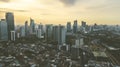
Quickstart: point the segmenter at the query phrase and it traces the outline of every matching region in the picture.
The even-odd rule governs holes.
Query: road
[[[106,54],[108,56],[109,60],[112,64],[114,64],[114,65],[120,65],[120,63],[118,61],[108,50],[105,51]],[[99,48],[103,49],[103,48],[106,48],[102,46],[103,44],[98,44],[98,42],[97,41],[99,41],[99,40],[93,40],[91,43],[93,44],[95,47],[99,47]],[[105,44],[104,44],[105,45]]]

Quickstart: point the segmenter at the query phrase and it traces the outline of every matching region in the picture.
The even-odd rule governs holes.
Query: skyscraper
[[[41,33],[42,35],[41,30],[42,29],[36,29],[36,36],[39,38],[41,38]]]
[[[67,32],[71,32],[71,22],[67,22]]]
[[[13,13],[9,12],[7,12],[6,15],[6,20],[8,28],[8,37],[9,41],[11,37],[10,38],[11,35],[11,31],[14,31],[15,30],[14,23],[14,17]]]
[[[58,42],[58,30],[59,26],[53,26],[53,40],[57,42]]]
[[[28,21],[26,21],[25,24],[25,36],[28,36],[29,32],[28,25]]]
[[[82,21],[81,23],[82,27],[86,27],[86,22]]]
[[[30,18],[30,34],[34,34],[35,32],[35,25],[34,20]]]
[[[53,27],[52,24],[48,24],[47,26],[46,24],[46,40],[51,40],[52,38],[52,31]]]
[[[78,27],[77,20],[74,20],[73,29],[73,33],[77,33],[78,29],[77,31]]]
[[[9,40],[8,39],[8,33],[7,22],[6,23],[5,19],[1,19],[0,24],[0,40],[5,41]]]
[[[41,34],[44,34],[43,26],[41,22],[38,26],[38,29],[41,29]]]
[[[59,25],[58,34],[58,45],[63,45],[66,41],[66,31],[64,26]]]
[[[25,26],[22,26],[20,29],[20,33],[21,37],[25,37]]]

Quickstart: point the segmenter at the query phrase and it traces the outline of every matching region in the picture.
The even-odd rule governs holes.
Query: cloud
[[[60,2],[61,2],[67,6],[71,6],[76,4],[75,3],[78,1],[76,0],[60,0]]]
[[[119,6],[120,0],[117,1],[117,0],[116,1],[112,0],[106,0],[96,1],[92,0],[95,1],[89,5],[88,5],[86,9],[91,9],[91,10],[95,9],[93,10],[97,9],[95,10],[101,9],[105,9],[106,10],[110,9],[112,12],[111,8],[112,9],[118,8],[119,10],[120,4]],[[94,4],[95,3],[97,4]]]
[[[19,10],[6,8],[0,8],[0,12],[29,12],[26,10]]]
[[[5,2],[10,2],[10,0],[0,0],[0,1]]]
[[[93,6],[88,6],[87,9],[100,9],[108,7],[108,4],[101,4],[99,5],[94,6],[92,5]]]

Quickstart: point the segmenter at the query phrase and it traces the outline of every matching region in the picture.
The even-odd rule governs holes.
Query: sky
[[[91,25],[95,23],[99,24],[103,24],[114,25],[119,24],[120,26],[120,0],[0,0],[0,19],[6,18],[5,17],[5,13],[8,12],[13,12],[15,17],[15,23],[16,25],[21,24],[22,26],[25,22],[30,20],[30,18],[33,18],[38,25],[39,23],[46,24],[62,24],[64,25],[69,21],[73,23],[74,20],[78,20],[78,21],[80,25],[81,21],[86,21],[87,23],[87,24]]]

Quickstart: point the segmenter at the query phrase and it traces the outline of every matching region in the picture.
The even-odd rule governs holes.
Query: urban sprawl
[[[83,21],[81,21],[81,25],[80,23],[79,25],[77,20],[73,20],[73,24],[72,22],[67,22],[66,25],[64,25],[58,24],[60,25],[49,24],[43,25],[42,23],[38,24],[35,23],[34,19],[30,18],[30,25],[28,21],[27,22],[26,20],[24,25],[19,25],[15,26],[14,15],[12,12],[7,12],[5,16],[5,19],[1,19],[0,22],[0,67],[120,67],[120,25],[99,25],[96,23],[92,25],[87,25],[87,22]]]

